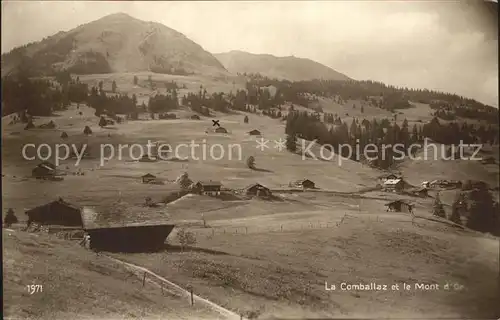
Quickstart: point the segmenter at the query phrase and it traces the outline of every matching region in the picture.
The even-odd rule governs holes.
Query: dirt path
[[[189,298],[191,294],[189,291],[166,279],[159,275],[143,267],[130,263],[124,261],[107,255],[102,255],[109,259],[122,264],[129,268],[143,272],[144,272],[152,276],[161,281],[165,285],[169,286],[166,291],[179,293]],[[194,301],[206,305],[210,309],[218,313],[226,319],[236,320],[240,319],[243,320],[247,320],[246,318],[242,317],[234,312],[227,309],[208,300],[197,295],[193,294]]]

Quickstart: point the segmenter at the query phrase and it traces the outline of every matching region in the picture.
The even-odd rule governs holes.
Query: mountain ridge
[[[292,56],[277,56],[270,54],[257,54],[239,50],[232,50],[227,52],[215,53],[213,54],[229,72],[236,73],[256,73],[273,78],[284,79],[294,81],[318,79],[347,81],[353,79],[329,67],[311,59]]]

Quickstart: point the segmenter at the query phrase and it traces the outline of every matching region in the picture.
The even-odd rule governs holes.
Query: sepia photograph
[[[332,1],[38,1],[1,1],[1,130],[3,317],[10,320],[88,320],[143,319],[147,320],[382,319],[500,319],[500,199],[498,2],[481,0],[429,1],[336,0]]]

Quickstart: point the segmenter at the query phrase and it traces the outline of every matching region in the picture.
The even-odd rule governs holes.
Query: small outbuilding
[[[146,174],[141,177],[142,181],[142,183],[146,183],[144,184],[150,183],[154,183],[157,179],[157,177],[149,173]]]
[[[395,200],[397,201],[393,201],[386,204],[385,205],[387,208],[388,209],[385,211],[402,212],[412,213],[413,211],[413,206],[407,202],[403,200]]]
[[[46,161],[44,161],[36,166],[32,171],[32,176],[36,178],[37,179],[46,179],[54,177],[56,174],[56,167],[53,163]]]
[[[248,132],[249,135],[257,136],[260,136],[261,134],[262,133],[258,130],[255,129]]]
[[[291,183],[291,186],[306,189],[315,189],[315,183],[312,181],[308,179],[300,179],[302,180],[298,180]]]
[[[268,197],[272,195],[272,193],[270,189],[258,183],[254,183],[245,188],[245,194],[249,196]]]
[[[34,222],[41,225],[54,225],[78,227],[82,227],[81,209],[80,207],[65,201],[61,197],[58,200],[36,207],[25,212],[28,217],[28,225]]]
[[[216,133],[228,133],[228,131],[223,127],[218,127],[213,131]]]
[[[195,114],[196,115],[192,115],[190,118],[193,120],[200,120],[200,116]]]

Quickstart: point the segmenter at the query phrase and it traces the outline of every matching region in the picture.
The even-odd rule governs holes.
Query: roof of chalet
[[[47,206],[51,206],[55,204],[57,204],[61,205],[77,210],[82,210],[82,207],[66,201],[61,198],[57,199],[59,200],[55,200],[48,203],[43,204],[25,211],[25,214],[29,214],[39,209]]]
[[[250,189],[254,187],[260,187],[264,189],[268,189],[268,190],[270,189],[258,183],[253,183],[244,188],[246,190]]]
[[[402,199],[400,199],[398,200],[392,201],[385,204],[385,206],[388,206],[396,203],[400,203],[410,205],[412,204],[407,201]]]
[[[254,129],[248,132],[249,134],[256,133],[260,134],[262,132],[256,129]]]
[[[140,178],[155,178],[157,177],[149,173],[148,173],[144,175]]]
[[[222,186],[222,183],[220,181],[206,180],[204,181],[199,181],[195,184],[199,184],[203,186]]]
[[[401,182],[403,180],[401,179],[389,179],[385,181],[384,184],[385,185],[395,185]]]
[[[56,169],[56,166],[52,163],[48,161],[44,161],[40,163],[35,167],[37,167],[44,168],[48,170],[50,170],[52,171]]]
[[[151,207],[143,205],[137,205],[126,203],[120,201],[109,205],[93,206],[94,207],[87,206],[83,207],[82,214],[82,218],[84,229],[104,229],[109,228],[132,227],[162,225],[171,225],[173,224],[168,215],[165,206]]]
[[[305,182],[309,182],[314,183],[312,180],[308,179],[301,179],[294,181],[294,183],[299,184],[303,184]]]

